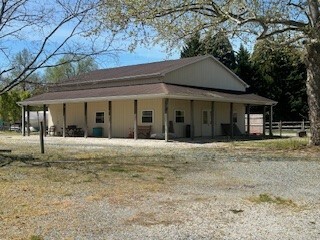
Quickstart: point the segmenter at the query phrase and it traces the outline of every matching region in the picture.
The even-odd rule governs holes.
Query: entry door
[[[202,136],[211,136],[211,111],[209,110],[203,110],[202,113]]]

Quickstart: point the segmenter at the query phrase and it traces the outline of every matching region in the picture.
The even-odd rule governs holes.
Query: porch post
[[[247,135],[250,136],[250,112],[251,108],[250,110],[251,107],[249,103],[247,106]]]
[[[190,103],[191,120],[190,133],[190,137],[193,141],[194,137],[194,100],[191,100]]]
[[[26,108],[23,104],[22,109],[22,124],[21,129],[22,127],[21,131],[22,129],[22,136],[25,136],[26,135],[25,130],[25,119],[26,121],[25,116]]]
[[[46,131],[47,126],[46,111],[46,106],[44,103],[43,108],[43,130],[44,136],[47,136],[47,129]]]
[[[27,136],[30,136],[30,106],[27,105]]]
[[[271,104],[270,106],[269,121],[269,136],[273,136],[272,128],[273,116],[273,107]]]
[[[165,99],[164,114],[164,118],[165,134],[165,142],[168,142],[169,138],[168,125],[168,105],[169,99],[167,98]]]
[[[234,125],[233,120],[233,103],[230,103],[230,117],[229,115],[230,119],[230,137],[233,138],[234,136],[234,134],[233,123]]]
[[[213,139],[215,134],[214,121],[214,104],[215,104],[213,100],[211,103],[211,135]]]
[[[134,100],[134,139],[137,140],[138,138],[138,134],[137,119],[137,100]]]
[[[84,125],[85,123],[84,130],[84,137],[87,138],[88,136],[88,121],[87,106],[87,102],[84,102]]]
[[[264,106],[263,109],[263,133],[262,131],[264,137],[266,133],[266,106]]]
[[[66,105],[67,104],[63,103],[63,137],[66,137]]]
[[[110,101],[108,101],[108,138],[111,139],[112,135],[112,102]]]

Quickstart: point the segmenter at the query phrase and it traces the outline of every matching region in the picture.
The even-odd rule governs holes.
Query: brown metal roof
[[[202,89],[190,87],[174,85],[163,83],[156,83],[154,84],[150,84],[126,86],[92,89],[70,91],[52,92],[45,93],[28,99],[19,103],[23,105],[36,105],[73,102],[87,102],[109,100],[134,99],[170,98],[197,100],[204,100],[222,102],[227,102],[242,103],[260,105],[272,105],[277,103],[271,100],[254,94],[236,93],[227,93],[206,89]]]
[[[113,80],[122,80],[135,78],[150,77],[157,77],[161,76],[166,73],[179,68],[207,58],[211,56],[198,56],[196,57],[185,58],[174,60],[169,60],[158,62],[119,67],[92,71],[88,73],[84,74],[78,76],[65,81],[57,85],[65,85],[86,82],[90,82],[104,80],[102,81]]]

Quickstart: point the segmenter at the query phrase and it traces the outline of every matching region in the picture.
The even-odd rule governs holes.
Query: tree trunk
[[[307,48],[307,55],[305,60],[307,68],[307,81],[306,83],[308,99],[309,110],[310,130],[311,136],[310,141],[310,145],[320,145],[320,43],[311,43]]]

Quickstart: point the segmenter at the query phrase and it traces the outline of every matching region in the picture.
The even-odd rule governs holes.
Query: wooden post
[[[282,137],[282,121],[280,119],[279,126],[280,137]]]
[[[84,137],[87,138],[88,136],[88,121],[87,106],[87,102],[84,102]]]
[[[191,119],[190,124],[190,137],[192,141],[194,138],[194,100],[191,100],[190,103],[190,109],[191,117],[190,121]]]
[[[65,139],[66,135],[66,105],[67,104],[63,103],[63,136]]]
[[[41,120],[40,125],[40,145],[41,153],[44,154],[44,132],[43,123]]]
[[[214,118],[215,114],[214,116],[214,106],[215,104],[212,100],[211,105],[211,135],[213,139],[215,135],[215,131],[214,122],[215,124]]]
[[[273,107],[274,106],[270,105],[270,109],[269,120],[269,136],[273,136],[272,128],[273,118]]]
[[[112,102],[110,101],[108,101],[108,138],[111,139],[112,137]]]
[[[22,106],[22,121],[21,126],[22,130],[21,128],[22,132],[22,136],[25,136],[26,135],[25,128],[25,121],[26,121],[25,117],[26,107],[24,106]]]
[[[27,106],[27,136],[30,136],[30,108],[31,107]]]
[[[47,126],[46,121],[47,123],[46,114],[46,105],[43,105],[43,122],[44,136],[47,136],[47,131],[46,130]]]
[[[266,134],[266,106],[264,106],[263,111],[263,136],[267,135]]]
[[[138,138],[138,129],[137,124],[138,123],[137,119],[138,121],[137,116],[137,100],[134,100],[134,139],[137,140]]]
[[[250,110],[251,106],[248,104],[247,107],[247,135],[250,136],[250,113],[251,115]]]
[[[234,125],[233,120],[233,103],[230,103],[230,137],[233,138],[234,136],[234,134],[233,123]]]
[[[168,142],[169,140],[169,133],[168,128],[169,130],[168,123],[168,109],[169,99],[166,98],[165,100],[164,113],[164,118],[165,134],[165,142]]]

